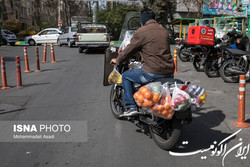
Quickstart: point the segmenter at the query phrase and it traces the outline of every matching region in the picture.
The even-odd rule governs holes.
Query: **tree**
[[[16,34],[20,32],[21,28],[21,24],[19,20],[15,19],[9,19],[5,21],[4,21],[2,26],[4,30],[5,29],[9,30],[15,33]]]
[[[169,22],[169,19],[172,20],[174,19],[174,16],[173,16],[176,11],[176,6],[177,4],[175,0],[142,0],[144,6],[145,6],[154,11],[156,15],[156,20],[164,26]]]
[[[106,9],[102,9],[97,12],[97,21],[100,22],[106,23],[111,30],[113,34],[115,39],[118,39],[121,31],[123,22],[126,15],[129,11],[140,11],[141,9],[142,8],[135,4],[133,5],[129,5],[116,2],[113,2],[113,4],[109,2]]]
[[[208,5],[207,1],[208,2],[211,2],[215,0],[183,0],[179,2],[182,3],[187,9],[189,13],[190,11],[190,9],[196,8],[197,10],[196,9],[197,13],[197,18],[203,18],[203,5]]]

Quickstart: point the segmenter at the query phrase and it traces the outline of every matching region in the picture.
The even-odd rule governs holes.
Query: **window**
[[[44,30],[46,31],[42,31],[39,35],[46,35],[48,32],[48,30]]]
[[[71,32],[77,32],[78,28],[77,30],[77,27],[71,27]]]
[[[49,30],[47,34],[58,34],[58,31],[56,30]]]

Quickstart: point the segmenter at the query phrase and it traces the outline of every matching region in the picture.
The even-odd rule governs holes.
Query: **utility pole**
[[[60,30],[62,27],[62,19],[61,15],[62,5],[62,1],[60,0],[58,0],[58,26]]]
[[[98,21],[96,20],[97,8],[97,1],[94,1],[93,4],[93,22],[94,22]]]

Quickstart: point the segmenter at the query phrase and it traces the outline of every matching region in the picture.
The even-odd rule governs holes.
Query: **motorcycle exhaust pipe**
[[[233,74],[242,75],[247,74],[243,71],[231,68],[227,68],[229,69],[227,71]]]
[[[182,54],[186,55],[191,56],[191,53],[189,52],[184,52],[186,51],[182,52]]]

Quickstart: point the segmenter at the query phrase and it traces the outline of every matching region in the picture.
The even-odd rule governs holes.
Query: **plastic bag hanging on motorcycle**
[[[173,116],[175,112],[170,106],[171,106],[171,95],[170,90],[167,84],[164,84],[163,87],[162,94],[160,100],[152,106],[153,107],[148,108],[148,112],[151,113],[156,116],[160,117],[164,119],[172,119]]]
[[[108,82],[111,84],[118,84],[118,85],[122,84],[122,75],[118,72],[116,68],[118,67],[116,66],[115,64],[112,72],[111,72],[108,78]]]
[[[143,107],[147,108],[153,106],[153,104],[158,102],[160,100],[162,92],[162,86],[161,82],[153,82],[141,87],[133,96],[136,102],[139,107]]]
[[[202,107],[203,104],[205,104],[205,101],[207,94],[204,89],[204,88],[201,87],[197,85],[189,85],[189,86],[186,91],[191,97],[192,105],[191,107],[192,111],[196,110],[198,108]]]
[[[176,85],[173,91],[171,103],[171,108],[176,111],[181,111],[186,110],[189,106],[190,108],[191,102],[191,98],[189,94],[177,87],[177,85]]]

